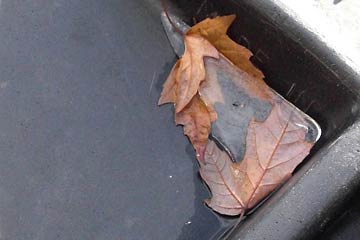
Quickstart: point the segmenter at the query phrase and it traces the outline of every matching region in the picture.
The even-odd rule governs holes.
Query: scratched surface
[[[45,0],[2,0],[0,8],[0,150],[0,239],[28,240],[79,239],[118,240],[165,239],[208,239],[227,224],[204,206],[202,200],[208,197],[208,192],[198,178],[195,155],[181,129],[175,127],[171,106],[158,108],[156,104],[164,81],[175,59],[160,21],[160,7],[154,1],[126,0],[85,1]]]

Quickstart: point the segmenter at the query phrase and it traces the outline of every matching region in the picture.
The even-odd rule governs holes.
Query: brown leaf
[[[187,106],[180,112],[175,114],[175,120],[176,124],[184,125],[184,134],[188,136],[197,153],[197,156],[200,161],[203,161],[204,157],[204,154],[208,139],[211,127],[210,116],[206,106],[200,98],[198,94],[196,94]]]
[[[198,92],[189,103],[185,107],[181,112],[175,113],[175,121],[177,125],[179,124],[184,126],[184,134],[187,135],[194,148],[196,151],[198,160],[202,162],[204,158],[204,154],[208,139],[211,129],[211,123],[210,114],[205,104],[200,98]],[[158,103],[160,105],[167,103],[176,102],[176,80],[175,80],[179,64],[179,60],[174,66],[165,83],[163,89],[161,96]]]
[[[209,187],[213,195],[211,199],[206,201],[209,206],[219,213],[229,215],[238,215],[253,207],[268,194],[287,179],[295,168],[308,154],[313,144],[305,141],[305,136],[307,132],[307,123],[286,105],[282,103],[276,103],[267,119],[263,122],[251,121],[248,128],[245,157],[240,163],[234,163],[227,154],[219,149],[214,142],[210,142],[207,147],[205,154],[205,163],[200,162],[200,174]]]
[[[198,34],[205,35],[205,36],[211,43],[216,42],[219,36],[219,35],[226,34],[229,27],[235,19],[236,17],[233,13],[232,15],[222,16],[218,16],[212,19],[208,18],[198,23],[192,27],[188,30],[187,34]]]
[[[226,33],[229,27],[235,19],[237,17],[234,15],[224,16],[218,17],[211,19],[210,18],[206,19],[192,27],[187,33],[186,35],[199,34],[208,40],[220,52],[226,57],[234,64],[242,70],[255,77],[262,79],[264,76],[262,72],[252,64],[250,60],[249,60],[252,55],[251,51],[244,47],[231,40]]]
[[[219,79],[218,78],[219,73],[225,72],[227,76],[234,84],[238,89],[244,89],[249,95],[260,99],[268,102],[271,98],[271,91],[263,80],[252,76],[247,74],[242,70],[229,63],[227,59],[221,56],[220,55],[219,59],[206,59],[205,62],[206,76],[206,80],[200,85],[199,92],[201,97],[208,107],[210,112],[216,102],[224,103],[224,99],[223,95],[230,92],[223,88],[224,82],[223,77]]]
[[[184,132],[189,138],[196,150],[199,160],[202,160],[210,131],[211,123],[217,119],[217,114],[214,108],[216,102],[224,103],[224,99],[215,75],[204,80],[209,75],[206,71],[204,62],[210,59],[205,57],[211,57],[215,60],[219,59],[219,53],[212,44],[217,44],[218,48],[226,53],[236,61],[239,66],[250,66],[250,68],[242,67],[246,70],[256,72],[257,69],[253,66],[249,60],[251,53],[246,49],[238,45],[226,36],[226,32],[229,26],[235,18],[234,16],[227,16],[219,18],[208,19],[196,25],[188,31],[184,38],[185,46],[185,52],[181,59],[175,64],[164,85],[158,105],[172,102],[175,103],[175,117],[176,123],[184,125]],[[228,46],[236,48],[236,53],[229,51]],[[240,64],[240,61],[245,61],[245,63]],[[227,59],[222,56],[221,59]]]
[[[173,67],[168,77],[163,86],[163,90],[161,94],[160,98],[158,102],[158,105],[160,105],[168,103],[174,103],[176,100],[176,77],[177,71],[179,67],[179,61],[177,61]]]
[[[204,153],[211,127],[211,123],[210,114],[206,106],[197,93],[200,84],[205,78],[206,74],[204,64],[204,56],[219,58],[218,52],[207,40],[200,36],[185,36],[185,52],[183,56],[174,66],[165,83],[158,103],[159,105],[172,102],[175,103],[175,123],[184,125],[184,133],[188,136],[196,151],[198,159],[202,162],[204,155]]]
[[[219,83],[217,76],[217,70],[214,66],[210,66],[207,61],[211,59],[206,59],[205,61],[206,75],[206,80],[202,82],[199,89],[199,93],[202,99],[206,105],[210,114],[211,121],[213,122],[217,119],[217,115],[216,111],[214,107],[215,103],[224,103],[224,97],[222,91],[222,89]]]
[[[185,36],[185,50],[184,54],[180,60],[179,68],[177,72],[176,106],[175,107],[176,112],[180,112],[191,100],[195,95],[197,93],[200,83],[205,80],[205,72],[204,61],[203,59],[205,56],[217,58],[219,57],[218,52],[207,40],[200,36],[194,35]]]

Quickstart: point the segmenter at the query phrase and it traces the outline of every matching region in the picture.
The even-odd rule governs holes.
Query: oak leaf
[[[204,162],[200,162],[200,174],[209,187],[212,193],[212,198],[206,201],[207,205],[217,212],[227,215],[239,215],[252,208],[268,194],[290,177],[292,172],[295,168],[308,154],[313,144],[304,140],[307,132],[305,121],[299,116],[281,103],[276,103],[267,119],[263,122],[259,122],[252,120],[249,125],[246,141],[246,149],[244,159],[239,163],[232,162],[228,154],[218,148],[213,141],[210,141],[206,149]]]

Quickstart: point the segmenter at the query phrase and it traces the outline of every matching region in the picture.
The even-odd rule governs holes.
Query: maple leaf
[[[195,46],[201,49],[202,47],[196,45],[203,41],[197,37],[187,37],[189,45],[188,50],[184,55],[183,58],[176,62],[164,84],[162,92],[158,103],[159,105],[167,103],[176,103],[182,100],[185,101],[183,97],[184,92],[193,91],[190,89],[195,89],[195,94],[192,98],[181,110],[182,111],[175,112],[175,122],[184,126],[184,134],[188,136],[189,139],[196,151],[198,160],[202,161],[204,156],[204,152],[211,129],[211,120],[209,111],[197,92],[198,86],[194,85],[193,79],[198,79],[200,84],[200,79],[205,78],[206,73],[205,73],[203,56],[206,51],[204,48],[198,53],[193,49]],[[199,78],[188,78],[189,75],[195,74]],[[213,54],[212,51],[217,49],[212,48],[209,55]],[[188,65],[190,61],[195,61],[195,63]],[[201,38],[206,42],[206,39]],[[204,47],[207,48],[205,43]],[[181,87],[185,84],[185,87]],[[178,103],[176,106],[180,106]]]
[[[206,76],[206,80],[200,85],[199,92],[201,98],[206,104],[212,122],[216,121],[217,117],[217,113],[214,107],[215,103],[225,103],[224,97],[223,95],[222,88],[218,80],[217,73],[217,67],[219,62],[213,65],[211,65],[208,60],[205,60]],[[221,61],[221,56],[220,59]]]
[[[204,38],[200,36],[196,35],[187,35],[184,37],[185,45],[185,50],[184,54],[180,60],[178,69],[176,74],[176,83],[177,85],[176,90],[175,111],[180,112],[191,100],[197,92],[201,82],[205,80],[206,73],[205,72],[204,61],[204,57],[209,57],[218,58],[219,56],[218,51]]]
[[[177,61],[173,67],[168,77],[163,86],[163,90],[159,99],[158,104],[159,105],[165,104],[168,103],[174,103],[176,100],[176,76],[179,66],[179,61]]]
[[[204,158],[204,154],[211,128],[211,124],[210,117],[208,110],[206,106],[200,98],[198,94],[196,94],[187,106],[180,112],[175,114],[175,120],[176,124],[184,125],[184,134],[188,136],[197,153],[197,158],[202,162]]]
[[[168,103],[174,103],[176,100],[176,75],[177,71],[179,68],[179,61],[177,61],[171,70],[171,71],[163,86],[163,89],[160,96],[159,100],[158,105],[160,105]]]
[[[208,18],[197,24],[192,27],[186,34],[198,34],[202,36],[208,40],[212,45],[235,65],[242,70],[255,77],[260,79],[265,78],[263,74],[259,69],[255,67],[249,59],[253,55],[250,50],[240,45],[235,42],[226,34],[229,27],[235,19],[237,17],[234,15],[230,15],[226,16],[222,16],[216,17],[212,19]]]
[[[219,213],[227,215],[238,215],[253,207],[268,194],[290,177],[292,172],[295,168],[308,154],[313,144],[305,140],[305,136],[307,132],[307,123],[299,116],[284,104],[278,102],[273,108],[267,119],[263,122],[259,122],[252,120],[249,125],[246,142],[246,151],[243,160],[239,163],[232,162],[229,156],[226,152],[220,150],[213,141],[210,141],[206,149],[204,162],[200,162],[200,174],[209,187],[212,193],[212,198],[206,201],[207,205]]]
[[[206,74],[204,64],[204,56],[218,58],[219,56],[217,51],[207,40],[200,36],[185,35],[185,52],[183,56],[174,66],[164,84],[163,89],[158,104],[161,105],[167,103],[175,103],[175,123],[184,125],[184,134],[188,136],[196,151],[199,161],[203,160],[204,153],[211,127],[211,120],[215,120],[215,118],[211,119],[210,114],[205,104],[200,98],[198,94],[198,89],[201,82],[205,80]]]
[[[273,93],[262,79],[256,78],[248,74],[232,64],[229,60],[222,56],[217,59],[213,59],[211,58],[205,59],[206,80],[202,82],[198,91],[202,99],[208,108],[213,123],[217,118],[217,113],[214,106],[217,103],[228,105],[229,103],[225,100],[226,96],[231,94],[236,91],[239,92],[246,92],[250,96],[264,101],[265,102],[271,102],[272,100]],[[223,73],[227,73],[225,78]]]
[[[250,60],[252,54],[249,50],[230,39],[228,35],[226,34],[229,27],[235,19],[235,15],[231,15],[227,16],[217,17],[212,19],[208,18],[193,26],[186,34],[197,34],[207,39],[210,43],[214,45],[221,54],[218,61],[217,59],[215,64],[207,64],[210,62],[214,63],[211,58],[205,59],[206,79],[200,86],[199,91],[201,98],[205,103],[208,109],[213,123],[217,118],[217,114],[214,107],[215,102],[224,103],[224,99],[222,95],[222,90],[218,81],[216,72],[213,68],[226,68],[230,73],[237,70],[233,68],[234,64],[240,72],[245,73],[250,76],[244,76],[244,74],[236,74],[243,76],[232,78],[235,84],[240,88],[247,87],[250,94],[254,94],[266,101],[269,100],[269,96],[268,91],[264,91],[265,82],[263,80],[264,74],[254,66]]]

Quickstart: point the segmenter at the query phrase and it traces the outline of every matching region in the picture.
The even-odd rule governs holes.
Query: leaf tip
[[[165,105],[163,104],[173,103],[174,101],[173,99],[169,99],[169,97],[165,95],[162,94],[159,99],[157,104],[159,105],[157,106]]]
[[[158,101],[157,105],[160,106],[166,103],[164,101],[162,98],[162,97],[161,95]]]
[[[179,104],[175,103],[175,113],[180,113],[183,109],[184,107]]]
[[[203,201],[206,205],[210,207],[211,203],[211,199],[204,199]]]
[[[223,16],[223,18],[228,20],[229,24],[229,25],[236,19],[236,15],[234,14],[229,15]]]

